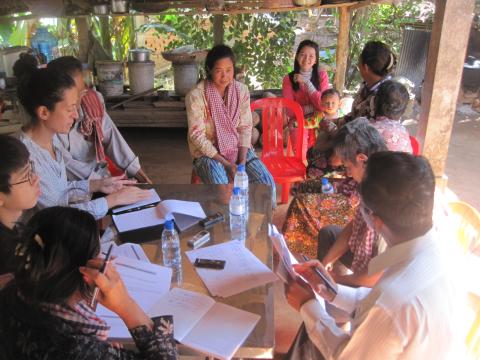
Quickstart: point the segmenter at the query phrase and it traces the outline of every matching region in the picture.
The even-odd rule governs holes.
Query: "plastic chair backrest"
[[[305,163],[307,146],[304,140],[304,122],[303,111],[300,105],[294,101],[283,98],[263,98],[255,101],[251,103],[251,111],[262,109],[262,139],[263,143],[262,158],[273,157],[285,157],[283,133],[284,124],[288,118],[289,114],[294,115],[297,123],[295,147],[293,156]]]
[[[411,144],[413,155],[420,155],[420,146],[418,140],[413,136],[409,136]]]
[[[449,202],[449,206],[454,216],[454,218],[457,222],[457,239],[464,252],[480,250],[480,214],[477,210],[467,203],[461,201]]]

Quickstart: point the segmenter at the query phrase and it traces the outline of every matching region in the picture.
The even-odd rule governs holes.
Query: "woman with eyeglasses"
[[[56,135],[68,133],[74,121],[78,116],[77,110],[78,92],[73,79],[68,75],[48,69],[31,69],[31,73],[25,74],[21,79],[18,88],[18,97],[25,110],[31,118],[31,122],[19,132],[18,137],[26,146],[35,165],[36,170],[40,178],[41,194],[35,208],[26,212],[22,220],[28,219],[32,214],[40,209],[57,205],[65,206],[70,205],[88,211],[98,219],[106,215],[109,208],[120,205],[126,205],[150,198],[149,191],[132,186],[137,181],[127,180],[120,176],[94,180],[68,181],[64,161],[60,149],[61,145]],[[107,194],[106,196],[90,201],[90,193],[99,192]]]
[[[32,161],[29,160],[29,152],[23,143],[17,139],[6,135],[0,135],[0,154],[2,154],[2,161],[0,161],[0,275],[12,272],[14,269],[14,250],[17,244],[18,234],[18,229],[17,222],[24,210],[33,208],[37,202],[40,193],[39,178],[35,173]],[[0,280],[0,288],[4,281]],[[3,279],[8,279],[8,276],[4,276]]]

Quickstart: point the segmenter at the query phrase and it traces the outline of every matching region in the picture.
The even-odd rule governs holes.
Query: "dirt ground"
[[[186,129],[147,128],[125,128],[120,129],[128,142],[140,158],[142,165],[149,176],[157,183],[167,184],[178,183],[189,183],[191,174],[191,158],[188,150]],[[462,105],[457,108],[457,112],[449,148],[446,172],[448,179],[448,186],[460,199],[469,203],[480,210],[480,148],[480,114],[473,110],[467,105]],[[414,134],[416,126],[416,120],[411,120],[407,126],[410,132]]]

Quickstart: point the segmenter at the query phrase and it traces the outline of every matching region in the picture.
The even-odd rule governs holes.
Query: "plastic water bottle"
[[[179,285],[182,281],[182,275],[180,247],[180,243],[178,234],[175,229],[173,220],[167,220],[164,225],[164,229],[162,233],[161,242],[163,257],[163,264],[164,266],[172,268],[172,282],[176,282]]]
[[[230,222],[231,240],[238,240],[244,242],[246,238],[246,229],[245,212],[244,201],[241,195],[240,188],[234,186],[233,191],[229,204],[230,218]]]
[[[249,196],[248,192],[249,182],[248,176],[245,169],[245,165],[241,164],[239,165],[238,165],[236,174],[234,180],[234,187],[238,187],[240,189],[240,193],[244,201],[245,214],[248,216],[249,210]]]
[[[58,50],[57,48],[58,44],[58,40],[50,33],[46,27],[38,27],[36,33],[31,39],[31,46],[40,53],[44,55],[48,63],[55,58],[57,54]]]
[[[322,178],[322,185],[321,189],[323,194],[332,194],[335,192],[334,189],[334,188],[327,178]]]

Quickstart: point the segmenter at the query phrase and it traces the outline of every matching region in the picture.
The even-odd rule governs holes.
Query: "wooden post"
[[[75,20],[78,32],[79,48],[79,60],[83,63],[89,62],[88,61],[89,39],[89,30],[87,21],[87,17],[76,17]]]
[[[335,80],[334,78],[335,87],[342,95],[344,88],[345,84],[346,70],[348,57],[349,41],[349,37],[350,21],[351,13],[348,7],[340,7],[339,12],[339,31],[337,40],[336,63]]]
[[[102,43],[102,45],[106,52],[112,56],[112,48],[111,37],[109,27],[109,17],[107,16],[100,16],[100,28]]]
[[[224,36],[223,15],[213,15],[213,25],[214,41],[214,45],[223,44],[224,38]]]
[[[474,8],[474,0],[437,0],[434,20],[428,55],[425,79],[422,91],[422,104],[420,114],[419,128],[417,135],[421,143],[423,142],[423,153],[429,160],[437,178],[444,176],[445,167],[452,128],[456,109],[457,99],[461,81],[465,56]]]

